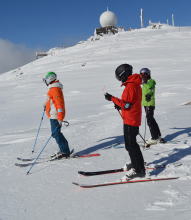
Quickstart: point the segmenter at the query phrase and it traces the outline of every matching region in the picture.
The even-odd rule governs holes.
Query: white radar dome
[[[112,12],[108,10],[104,12],[103,12],[100,17],[100,23],[102,27],[112,26],[116,26],[117,22],[117,18],[115,14]]]

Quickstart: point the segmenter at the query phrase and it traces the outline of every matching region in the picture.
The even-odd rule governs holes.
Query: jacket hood
[[[48,85],[48,89],[56,87],[59,88],[63,89],[63,87],[62,82],[61,84],[58,80],[52,83],[53,84]]]
[[[149,83],[150,86],[153,87],[156,85],[156,81],[152,79],[149,79],[147,83]]]
[[[138,85],[141,85],[142,83],[142,79],[140,75],[141,74],[135,74],[137,73],[133,74],[129,76],[127,81],[121,85],[124,86],[125,86],[129,83],[134,83]]]

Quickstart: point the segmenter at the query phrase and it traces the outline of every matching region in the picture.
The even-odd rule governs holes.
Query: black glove
[[[147,102],[151,101],[151,95],[150,94],[146,94],[145,97]]]
[[[105,99],[109,101],[111,101],[112,95],[108,93],[105,93]]]
[[[121,107],[115,104],[114,105],[115,109],[119,110],[117,111],[121,110]]]

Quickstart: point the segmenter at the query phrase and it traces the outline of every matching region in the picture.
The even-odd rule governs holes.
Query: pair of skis
[[[73,182],[73,184],[82,188],[92,188],[106,186],[117,185],[122,184],[135,183],[160,181],[169,180],[174,180],[180,178],[178,177],[168,177],[154,178],[149,177],[149,178],[134,179],[130,179],[126,181],[121,181],[109,182],[94,184],[82,184],[75,182]],[[121,172],[125,172],[124,171],[123,167],[118,169],[106,170],[90,172],[82,171],[78,171],[79,174],[85,176],[92,176],[108,174],[112,174]],[[153,167],[148,167],[147,165],[146,169],[149,170],[161,169],[167,167],[164,165],[160,165]]]
[[[131,179],[127,181],[123,182],[122,181],[110,182],[94,184],[82,184],[75,182],[73,182],[73,184],[82,188],[93,188],[98,187],[115,185],[132,183],[151,182],[157,181],[172,180],[178,179],[180,177],[163,177],[161,178],[149,178],[135,179]],[[78,171],[79,174],[85,176],[92,176],[108,174],[112,174],[121,172],[125,172],[124,171],[123,167],[118,169],[106,170],[90,172],[82,171]],[[26,167],[32,165],[34,162],[35,158],[22,158],[18,157],[17,159],[21,162],[19,163],[15,163],[16,166],[22,167]],[[86,158],[100,156],[99,152],[94,154],[79,155],[77,154],[72,155],[67,159],[74,158]],[[158,165],[154,167],[152,167],[146,166],[146,169],[149,170],[161,169],[167,167],[164,165]],[[60,159],[53,159],[49,157],[36,162],[38,165],[38,163],[42,163],[58,160]],[[179,166],[182,164],[175,164],[175,166]]]
[[[35,164],[39,164],[43,163],[50,162],[58,160],[66,159],[81,158],[87,158],[100,156],[100,154],[99,153],[95,153],[93,154],[86,154],[82,155],[76,154],[71,155],[69,158],[65,158],[57,159],[49,157],[41,159],[40,160],[35,162]],[[25,158],[17,157],[17,160],[21,161],[19,163],[15,163],[15,166],[22,167],[26,167],[32,165],[34,162],[35,158]]]

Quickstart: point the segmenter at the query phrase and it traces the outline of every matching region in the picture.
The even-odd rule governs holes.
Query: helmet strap
[[[125,83],[128,79],[129,76],[133,74],[124,73],[126,74],[123,74],[123,76],[121,78],[122,83]]]
[[[143,83],[147,83],[147,82],[151,77],[149,76],[151,75],[145,74],[142,75]]]
[[[53,83],[57,80],[55,80],[51,82],[49,83],[51,84]]]

